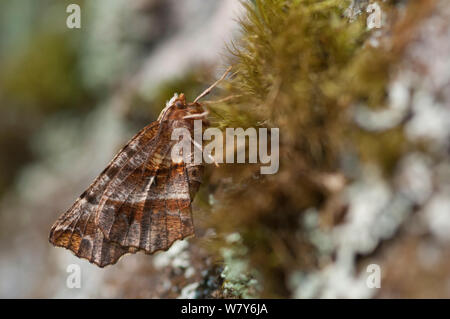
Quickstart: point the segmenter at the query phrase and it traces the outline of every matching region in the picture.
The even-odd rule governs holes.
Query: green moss
[[[355,152],[359,161],[376,163],[389,175],[406,146],[402,131],[397,129],[379,133],[367,132],[354,123],[352,113],[355,106],[362,103],[370,108],[377,109],[386,107],[387,87],[393,68],[402,50],[370,47],[366,42],[371,33],[366,30],[364,13],[351,22],[342,14],[350,2],[335,0],[296,0],[257,0],[244,3],[246,14],[240,21],[242,37],[230,46],[231,55],[230,62],[234,67],[235,75],[226,85],[222,98],[232,97],[229,101],[209,106],[217,115],[214,122],[217,127],[237,127],[260,126],[280,128],[280,171],[274,175],[259,176],[258,165],[224,165],[211,175],[210,184],[215,185],[213,212],[210,222],[224,242],[228,234],[238,231],[247,250],[245,256],[239,256],[239,246],[227,248],[237,252],[224,259],[230,273],[245,259],[250,268],[259,274],[259,282],[263,288],[259,295],[269,297],[290,297],[287,279],[293,271],[319,268],[317,248],[299,221],[306,210],[313,208],[320,212],[330,195],[321,185],[317,178],[320,174],[343,173],[340,164],[344,155]],[[390,15],[396,8],[391,2],[382,7]],[[232,179],[231,186],[222,182],[223,178]]]

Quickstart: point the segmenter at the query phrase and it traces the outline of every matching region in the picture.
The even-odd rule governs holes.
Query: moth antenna
[[[223,75],[222,75],[220,79],[219,79],[209,87],[197,97],[194,101],[194,103],[195,103],[202,98],[210,93],[214,87],[216,87],[228,74],[231,71],[232,67],[230,66]]]

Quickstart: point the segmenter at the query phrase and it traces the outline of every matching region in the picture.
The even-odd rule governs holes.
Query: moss
[[[362,131],[357,134],[357,139],[355,142],[359,149],[362,161],[370,163],[374,163],[380,167],[388,176],[392,173],[396,166],[398,161],[407,150],[407,144],[401,128],[397,128],[386,132],[376,133],[369,133]]]
[[[309,0],[257,0],[244,3],[246,14],[241,20],[242,37],[230,46],[230,63],[234,65],[235,76],[226,84],[222,98],[231,97],[229,101],[209,106],[217,115],[214,122],[219,127],[238,127],[259,126],[280,128],[280,169],[277,174],[260,176],[257,165],[227,165],[215,170],[209,179],[215,202],[209,224],[217,230],[220,247],[230,233],[238,232],[247,251],[244,257],[239,255],[239,244],[234,248],[236,253],[225,258],[225,265],[228,269],[242,265],[242,258],[259,277],[262,288],[260,296],[271,297],[287,297],[291,295],[287,282],[291,273],[298,270],[306,271],[319,268],[317,247],[300,221],[304,212],[312,208],[320,212],[332,195],[322,185],[318,176],[347,173],[341,164],[344,158],[350,154],[360,162],[370,162],[381,167],[386,174],[390,174],[407,145],[401,129],[394,129],[379,133],[369,132],[354,123],[353,114],[356,106],[362,104],[373,110],[386,108],[388,84],[403,50],[401,46],[380,45],[377,49],[367,44],[372,35],[365,26],[366,14],[361,14],[350,21],[343,15],[350,2],[334,0],[315,1]],[[398,15],[394,1],[382,5],[388,22]],[[394,36],[401,38],[403,33],[396,31],[401,23],[392,23]],[[411,16],[408,9],[405,17]]]

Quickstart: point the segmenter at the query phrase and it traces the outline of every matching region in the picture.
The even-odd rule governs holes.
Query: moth
[[[206,117],[208,113],[198,101],[212,90],[229,73],[229,68],[221,78],[202,93],[191,103],[187,103],[184,94],[174,95],[161,112],[157,120],[146,126],[139,132],[121,149],[104,170],[80,196],[75,202],[53,225],[50,232],[49,241],[54,245],[71,250],[75,255],[101,267],[116,263],[122,255],[142,251],[147,254],[167,250],[175,241],[194,235],[194,230],[191,203],[200,186],[204,168],[202,164],[180,160],[172,161],[171,151],[176,141],[171,140],[171,134],[175,128],[186,128],[193,135],[194,120],[202,119],[207,126]]]

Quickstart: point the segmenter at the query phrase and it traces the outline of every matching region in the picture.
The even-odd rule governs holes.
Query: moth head
[[[158,119],[159,120],[168,120],[201,119],[206,121],[205,117],[206,117],[205,111],[203,107],[200,103],[196,102],[190,103],[186,103],[185,95],[182,93],[179,95],[175,94],[170,101],[166,103],[166,107],[162,111]]]
[[[186,102],[185,96],[182,92],[178,97],[173,104],[174,105],[176,109],[185,109],[187,107]]]
[[[187,105],[186,113],[183,117],[184,120],[202,120],[203,124],[203,125],[207,126],[211,125],[207,119],[208,112],[203,106],[203,105],[197,102],[192,102]]]

